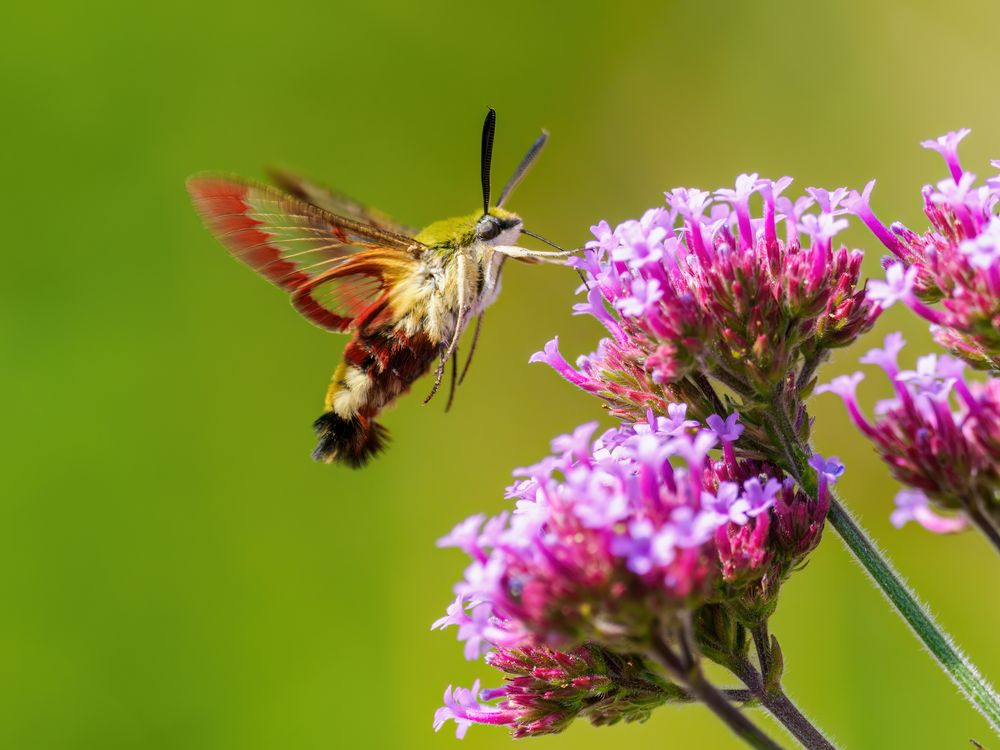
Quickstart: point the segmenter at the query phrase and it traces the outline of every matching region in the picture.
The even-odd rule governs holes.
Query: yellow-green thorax
[[[482,240],[477,236],[476,229],[483,216],[481,210],[472,214],[441,220],[433,223],[422,230],[415,238],[429,248],[452,249],[467,247]],[[521,226],[521,220],[517,215],[498,207],[492,207],[489,211],[489,215],[499,220],[504,230]],[[486,241],[492,244],[501,244],[496,242]]]
[[[491,208],[489,214],[478,213],[434,222],[415,237],[425,248],[418,259],[401,277],[393,280],[390,304],[396,319],[396,330],[410,337],[422,332],[434,343],[449,342],[460,333],[470,319],[478,315],[495,300],[500,288],[500,276],[504,255],[494,249],[501,247],[507,249],[516,243],[521,233],[522,221],[517,215],[499,208]]]

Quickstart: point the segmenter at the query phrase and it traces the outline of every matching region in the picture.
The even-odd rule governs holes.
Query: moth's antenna
[[[491,189],[490,182],[490,173],[496,122],[496,111],[490,106],[483,125],[481,152],[481,175],[483,198],[483,213],[488,215]]]
[[[504,187],[497,202],[497,207],[502,207],[504,203],[511,193],[520,182],[532,165],[547,142],[548,136],[548,132],[543,130],[541,134],[531,147],[522,160],[513,174]]]

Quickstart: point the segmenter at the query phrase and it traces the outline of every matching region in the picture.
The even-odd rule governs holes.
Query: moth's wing
[[[334,214],[350,218],[386,231],[410,235],[415,234],[416,230],[400,224],[385,214],[325,185],[320,184],[287,170],[279,168],[268,168],[267,173],[272,182],[287,193]]]
[[[354,315],[345,327],[336,327],[335,330],[375,328],[392,320],[395,305],[393,297],[394,283],[410,274],[414,269],[414,260],[393,251],[377,248],[358,252],[326,272],[310,280],[292,294],[293,307],[314,322],[332,314],[341,315],[332,311],[347,309]]]
[[[277,189],[232,177],[215,175],[196,175],[188,180],[188,190],[207,227],[236,258],[291,294],[293,306],[314,324],[332,331],[346,332],[383,297],[386,285],[384,269],[391,267],[396,270],[415,264],[425,246],[410,237],[336,215]]]

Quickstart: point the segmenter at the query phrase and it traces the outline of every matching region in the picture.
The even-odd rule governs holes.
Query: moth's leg
[[[457,371],[458,352],[456,348],[456,354],[451,359],[452,366],[451,371],[450,386],[448,399],[445,408],[446,413],[450,410],[455,396],[458,372]]]
[[[460,254],[457,259],[457,283],[459,296],[458,307],[453,335],[446,350],[442,351],[436,375],[434,387],[424,402],[426,404],[433,398],[440,386],[445,362],[453,357],[456,351],[459,339],[464,328],[471,306],[469,299],[467,287],[467,260],[464,254]]]
[[[454,332],[444,359],[450,359],[456,354],[459,340],[465,328],[472,307],[468,292],[468,261],[464,254],[458,256],[458,272],[459,306]]]
[[[485,311],[478,316],[474,331],[470,349],[465,364],[459,377],[457,382],[460,386],[465,378],[470,366],[476,347],[485,313]]]
[[[431,391],[428,396],[424,399],[423,403],[426,404],[432,399],[438,390],[442,380],[445,362],[445,353],[446,349],[443,343],[439,347],[439,361],[435,375],[435,381]]]

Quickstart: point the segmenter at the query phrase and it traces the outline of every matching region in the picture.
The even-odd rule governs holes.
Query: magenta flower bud
[[[461,738],[472,724],[499,725],[507,727],[514,738],[532,737],[559,733],[577,718],[587,719],[595,725],[646,720],[652,709],[669,702],[686,699],[684,691],[652,671],[640,654],[618,654],[590,644],[565,653],[544,647],[498,648],[487,655],[487,663],[503,675],[504,686],[480,690],[478,680],[470,690],[448,688],[445,694],[445,705],[436,711],[434,722],[436,732],[449,720],[456,722],[457,735]]]
[[[716,542],[722,564],[722,576],[728,584],[738,583],[744,580],[759,580],[774,553],[767,543],[770,529],[770,516],[766,513],[755,518],[752,523],[741,526],[731,524],[716,531]]]
[[[830,502],[825,479],[821,481],[818,497],[813,499],[800,490],[793,481],[772,464],[747,460],[716,462],[713,467],[712,493],[706,492],[704,504],[714,508],[730,522],[716,530],[715,540],[722,566],[719,600],[732,617],[750,628],[765,622],[775,610],[781,585],[819,542]],[[824,469],[838,475],[844,468],[832,458],[823,462]],[[745,489],[741,496],[736,497],[735,488]]]
[[[791,567],[798,565],[819,543],[830,504],[827,478],[829,474],[821,473],[820,491],[816,500],[795,488],[787,479],[774,507],[774,528],[773,533],[777,548]]]

